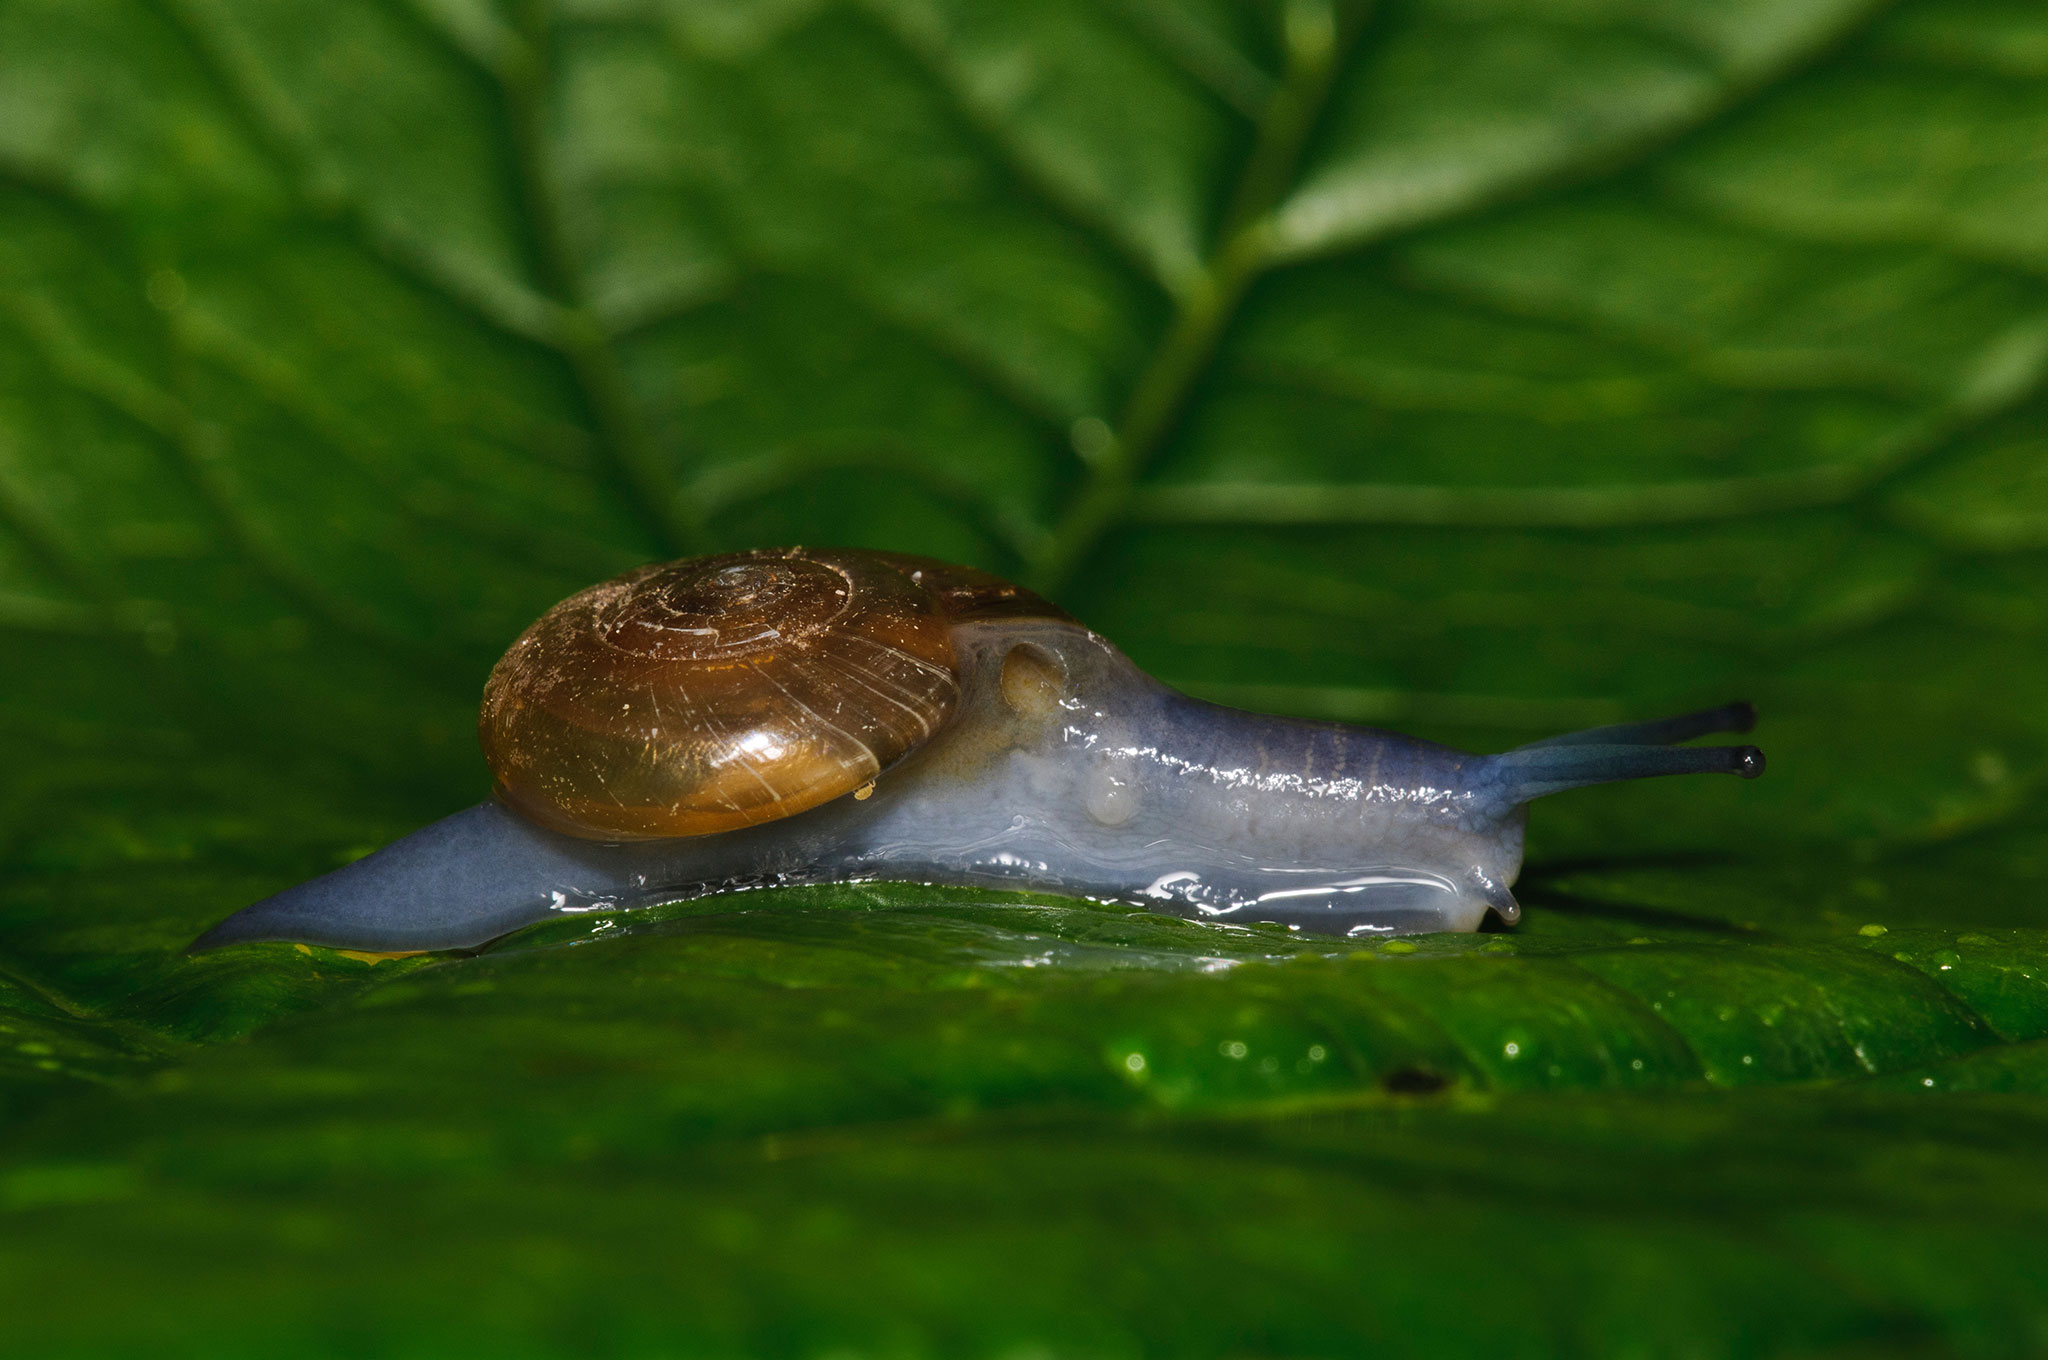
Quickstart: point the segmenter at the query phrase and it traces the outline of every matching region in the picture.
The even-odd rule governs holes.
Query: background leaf
[[[2048,1129],[2048,608],[2048,26],[2029,4],[1436,0],[1386,4],[697,0],[19,0],[0,9],[0,800],[0,1294],[12,1342],[36,1354],[2030,1354],[2048,1343],[2039,1146]],[[1771,777],[1586,791],[1538,808],[1517,933],[1351,945],[1036,898],[887,885],[758,895],[526,932],[474,956],[383,960],[277,945],[184,959],[182,945],[225,913],[479,797],[473,698],[505,640],[558,597],[645,559],[794,540],[883,546],[975,562],[1046,589],[1164,679],[1229,703],[1393,725],[1479,749],[1748,695],[1763,708]]]

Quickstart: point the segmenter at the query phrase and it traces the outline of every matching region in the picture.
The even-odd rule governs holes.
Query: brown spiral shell
[[[938,729],[958,702],[960,680],[950,632],[960,619],[1062,614],[1033,594],[981,572],[920,558],[863,551],[782,549],[735,553],[644,567],[571,596],[534,623],[496,664],[485,687],[478,734],[501,801],[544,826],[580,837],[613,841],[705,835],[789,816],[862,787]]]

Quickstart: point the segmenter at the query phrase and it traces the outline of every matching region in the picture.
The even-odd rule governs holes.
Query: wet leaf
[[[0,728],[0,1299],[12,1343],[33,1354],[2026,1354],[2048,1344],[2039,1147],[2048,1130],[2048,556],[2048,280],[2048,30],[2025,5],[1348,3],[490,0],[35,0],[0,9]],[[556,598],[645,559],[793,540],[879,546],[971,561],[1046,590],[1169,682],[1230,703],[1394,726],[1479,749],[1747,696],[1764,710],[1770,777],[1583,791],[1538,807],[1516,932],[1343,943],[1068,901],[886,884],[754,894],[528,931],[473,954],[386,959],[278,944],[183,955],[213,920],[481,797],[473,700],[497,651]]]

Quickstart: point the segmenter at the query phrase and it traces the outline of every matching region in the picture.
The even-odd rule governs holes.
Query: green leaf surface
[[[2048,1347],[2048,475],[2048,22],[2024,3],[1182,0],[521,0],[21,0],[0,7],[0,1303],[8,1348],[35,1355],[2032,1355]],[[1538,805],[1517,931],[1368,943],[1208,925],[1074,901],[887,884],[765,892],[533,929],[472,954],[386,959],[276,944],[183,955],[212,921],[481,797],[474,696],[504,643],[563,594],[647,559],[789,541],[877,546],[970,561],[1044,589],[1166,681],[1227,703],[1398,727],[1477,749],[1748,696],[1762,708],[1770,777],[1587,790]]]

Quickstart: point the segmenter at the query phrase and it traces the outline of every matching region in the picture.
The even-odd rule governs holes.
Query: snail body
[[[195,948],[273,939],[382,951],[471,947],[533,922],[757,886],[884,879],[1035,889],[1141,904],[1188,917],[1358,935],[1477,929],[1489,911],[1512,925],[1528,800],[1554,791],[1613,780],[1691,772],[1761,773],[1754,747],[1676,747],[1668,743],[1751,725],[1748,705],[1575,734],[1486,757],[1367,727],[1259,715],[1192,699],[1148,677],[1110,643],[1029,592],[965,568],[875,552],[742,553],[646,568],[563,601],[516,642],[488,682],[479,731],[496,780],[495,796],[351,864],[248,907],[212,929]]]

